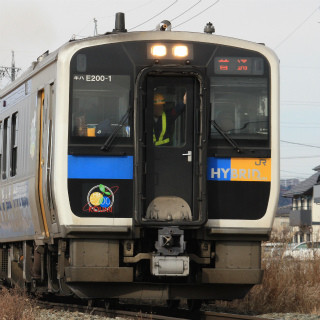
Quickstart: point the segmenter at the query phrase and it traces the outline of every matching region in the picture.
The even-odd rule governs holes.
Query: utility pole
[[[95,27],[94,28],[94,36],[97,36],[98,35],[97,24],[97,19],[95,18],[93,19]]]
[[[10,78],[12,82],[13,80],[14,82],[16,75],[16,73],[20,71],[22,69],[20,68],[16,68],[15,65],[14,51],[12,51],[12,58],[11,67],[0,66],[0,80],[1,80],[6,77]]]
[[[12,51],[12,56],[11,71],[11,81],[13,82],[15,79],[16,73],[15,62],[14,51]]]

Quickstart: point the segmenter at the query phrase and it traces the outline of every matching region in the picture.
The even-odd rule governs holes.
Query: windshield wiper
[[[124,124],[127,120],[131,112],[132,108],[129,108],[120,121],[116,126],[107,139],[103,145],[100,149],[103,151],[108,151],[110,148],[117,134],[123,126]]]
[[[237,143],[214,121],[216,120],[211,120],[211,123],[214,127],[219,133],[234,149],[235,150],[239,153],[241,153],[242,152]]]

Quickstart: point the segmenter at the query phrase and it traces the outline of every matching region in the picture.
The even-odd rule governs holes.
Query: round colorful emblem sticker
[[[114,202],[114,194],[118,189],[118,187],[114,187],[112,188],[116,188],[113,192],[111,188],[110,188],[102,184],[95,186],[88,192],[87,198],[87,202],[90,208],[94,211],[100,212],[103,211],[107,211],[113,206]]]

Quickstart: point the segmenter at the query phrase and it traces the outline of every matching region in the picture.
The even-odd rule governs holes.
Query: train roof
[[[4,88],[0,90],[0,99],[9,93],[13,90],[18,86],[23,83],[29,79],[35,74],[40,71],[44,67],[52,63],[57,60],[57,56],[59,51],[59,49],[58,49],[51,53],[50,54],[48,50],[36,59],[38,60],[32,62],[29,68],[24,71],[17,79],[9,84]]]
[[[2,98],[23,83],[47,66],[57,61],[60,52],[72,47],[81,48],[85,46],[91,46],[104,44],[102,40],[109,39],[105,43],[147,40],[172,40],[204,42],[221,44],[260,51],[270,51],[273,55],[273,51],[262,44],[230,37],[207,33],[180,31],[162,31],[156,30],[154,31],[114,32],[107,32],[106,34],[89,37],[81,39],[73,39],[64,44],[53,52],[46,51],[30,64],[32,65],[26,70],[14,81],[1,90],[0,91],[0,98]]]

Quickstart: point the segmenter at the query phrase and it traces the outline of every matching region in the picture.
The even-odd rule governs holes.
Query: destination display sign
[[[264,63],[262,58],[254,57],[214,57],[214,70],[216,74],[241,75],[239,74],[252,75],[264,75]]]

